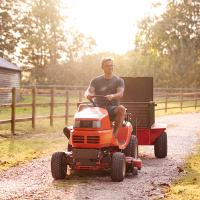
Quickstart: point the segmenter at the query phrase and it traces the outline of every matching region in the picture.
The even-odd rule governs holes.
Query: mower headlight
[[[79,128],[80,126],[80,120],[75,120],[74,126],[75,128]]]
[[[75,120],[74,124],[74,128],[101,128],[101,121],[95,120]]]
[[[92,127],[95,128],[101,128],[101,121],[93,121]]]

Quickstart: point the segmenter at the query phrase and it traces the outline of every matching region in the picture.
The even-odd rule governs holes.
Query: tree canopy
[[[200,2],[197,0],[190,1],[169,1],[167,7],[166,11],[159,17],[148,17],[144,19],[140,22],[139,26],[140,30],[136,37],[136,50],[141,52],[146,58],[150,56],[152,60],[151,64],[155,65],[157,74],[156,77],[158,84],[162,85],[175,86],[173,85],[186,87],[188,86],[199,87],[200,85],[199,53],[200,47],[199,39],[200,37]]]
[[[54,1],[54,0],[9,0],[0,2],[0,56],[8,59],[14,62],[18,62],[24,71],[29,73],[29,77],[24,82],[31,84],[51,84],[86,85],[93,76],[101,74],[100,61],[103,56],[111,56],[115,58],[116,67],[115,72],[120,76],[153,76],[156,87],[200,87],[200,4],[199,0],[168,0],[167,8],[163,14],[159,16],[147,16],[138,23],[139,30],[135,38],[135,49],[128,52],[123,55],[118,55],[110,52],[98,53],[93,53],[93,48],[96,43],[94,39],[86,36],[72,27],[66,26],[67,20],[67,10],[65,10],[65,15],[61,14],[63,7],[61,0]],[[156,8],[160,4],[155,4]]]
[[[12,54],[16,51],[16,47],[18,42],[19,35],[16,33],[18,33],[17,24],[17,19],[16,17],[17,13],[17,9],[15,5],[13,0],[8,0],[4,1],[0,1],[0,57],[6,58],[6,59],[10,60],[14,59],[14,55]]]
[[[14,62],[19,62],[24,71],[29,71],[30,75],[28,81],[31,83],[43,84],[49,82],[48,72],[47,70],[49,67],[58,69],[65,64],[70,62],[73,63],[81,57],[90,53],[96,41],[92,38],[88,37],[71,27],[67,29],[65,26],[67,16],[62,15],[61,11],[63,7],[61,0],[53,1],[55,0],[18,0],[12,1],[0,1],[0,21],[1,19],[0,51],[1,57],[10,58]]]

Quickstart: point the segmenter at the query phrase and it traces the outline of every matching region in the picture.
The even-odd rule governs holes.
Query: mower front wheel
[[[131,135],[130,140],[128,145],[125,149],[124,152],[126,156],[136,158],[138,157],[138,144],[137,137],[135,135]]]
[[[154,152],[156,157],[159,158],[163,158],[167,156],[167,136],[166,132],[163,132],[155,142],[154,147]]]
[[[124,153],[119,152],[115,152],[112,157],[112,162],[111,173],[111,177],[112,181],[118,182],[123,181],[124,177],[125,177],[126,169],[126,161]]]
[[[54,179],[64,179],[66,177],[67,169],[67,158],[65,153],[63,152],[57,152],[53,154],[51,160],[51,172]]]

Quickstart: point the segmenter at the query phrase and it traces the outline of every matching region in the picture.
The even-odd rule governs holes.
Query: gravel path
[[[6,171],[0,173],[0,199],[43,199],[66,199],[68,200],[73,199],[77,200],[88,199],[102,200],[103,199],[127,199],[138,200],[153,199],[157,197],[163,198],[162,189],[168,187],[172,180],[179,175],[184,157],[194,150],[195,143],[198,139],[198,133],[200,133],[200,113],[164,116],[157,119],[157,122],[166,123],[168,124],[167,132],[168,134],[168,157],[164,159],[155,159],[153,152],[153,147],[145,147],[145,153],[141,153],[143,163],[143,167],[137,176],[133,177],[129,176],[125,178],[123,182],[117,183],[111,182],[110,176],[107,174],[99,174],[95,173],[85,174],[75,174],[62,181],[54,181],[51,176],[50,167],[50,156],[43,158],[34,160],[30,163],[22,166],[12,168]]]

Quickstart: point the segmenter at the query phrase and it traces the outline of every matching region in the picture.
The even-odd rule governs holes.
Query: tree
[[[148,56],[156,56],[154,62],[162,64],[157,69],[159,72],[158,76],[162,76],[163,83],[167,83],[171,86],[186,86],[184,87],[193,86],[200,86],[199,77],[194,76],[194,72],[196,72],[199,59],[199,53],[200,45],[199,47],[200,29],[200,2],[196,0],[188,1],[173,1],[169,0],[166,12],[160,17],[146,18],[142,21],[139,26],[140,30],[136,38],[136,46],[139,51]]]
[[[92,38],[86,37],[82,34],[72,28],[65,30],[64,25],[66,22],[66,18],[60,14],[60,12],[62,5],[60,0],[55,1],[53,0],[36,0],[28,2],[31,4],[29,5],[26,1],[27,10],[26,14],[23,18],[22,22],[23,26],[22,38],[24,46],[22,50],[22,55],[21,59],[25,67],[29,66],[31,69],[31,75],[32,79],[31,82],[41,84],[52,82],[60,82],[54,79],[58,78],[51,75],[50,69],[54,71],[59,70],[63,71],[64,70],[63,66],[69,67],[74,65],[74,62],[82,56],[88,53],[95,44],[95,42]]]
[[[17,26],[17,17],[16,17],[18,12],[16,4],[16,2],[12,0],[3,0],[1,1],[0,2],[0,57],[2,57],[6,59],[14,61],[15,57],[14,55],[18,41],[19,37]]]
[[[62,49],[64,48],[63,43],[65,37],[62,28],[62,23],[64,19],[60,16],[59,12],[60,6],[60,1],[46,0],[35,0],[33,1],[25,1],[24,6],[26,6],[27,10],[22,19],[22,26],[23,32],[21,32],[21,36],[23,47],[21,53],[21,60],[24,66],[32,68],[31,69],[32,82],[36,82],[41,83],[45,81],[45,71],[46,67],[50,64],[57,64],[61,56]]]

